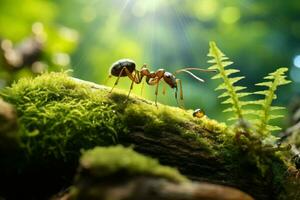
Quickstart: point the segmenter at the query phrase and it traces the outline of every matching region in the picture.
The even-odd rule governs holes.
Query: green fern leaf
[[[257,128],[259,133],[265,136],[267,136],[273,131],[280,130],[280,128],[275,126],[270,126],[269,122],[274,119],[280,118],[283,116],[279,115],[272,115],[271,111],[284,109],[281,107],[273,107],[272,104],[273,100],[277,98],[276,94],[275,93],[277,89],[279,86],[288,84],[290,81],[286,79],[285,73],[288,71],[288,68],[279,68],[274,72],[270,74],[263,79],[268,80],[272,80],[261,83],[255,84],[258,86],[262,86],[267,87],[267,90],[260,91],[254,93],[265,96],[264,100],[259,100],[252,103],[262,106],[258,116],[260,117],[259,121],[257,123]]]
[[[229,96],[231,95],[229,93],[225,92],[224,93],[218,96],[218,98],[230,97]]]
[[[240,98],[251,95],[253,93],[249,93],[243,92],[244,93],[239,93],[236,95]]]
[[[269,130],[270,132],[274,131],[278,131],[282,129],[281,128],[277,126],[266,125],[268,126],[266,127],[268,131]]]
[[[269,118],[269,120],[276,119],[284,117],[283,115],[271,115]]]
[[[240,86],[235,86],[234,88],[235,92],[241,91],[248,88]]]
[[[228,108],[222,111],[225,112],[235,112],[234,108],[230,108],[232,107]]]
[[[228,98],[228,99],[222,102],[222,104],[234,104],[234,100],[232,98]]]
[[[250,101],[251,104],[256,105],[262,105],[266,102],[263,100],[257,100],[255,101]]]
[[[287,108],[284,107],[272,106],[271,109],[271,111],[279,110],[283,110]]]
[[[246,110],[242,113],[249,115],[253,115],[258,116],[262,113],[260,111],[254,110],[248,110],[250,109]],[[247,104],[248,106],[248,101]]]
[[[255,94],[264,95],[265,96],[269,94],[265,91],[257,91],[252,94]]]
[[[226,76],[228,76],[232,74],[234,74],[240,72],[240,70],[234,69],[229,69],[225,71]]]
[[[238,119],[235,115],[235,117],[228,118],[228,121],[235,121],[239,119],[239,117]]]
[[[226,90],[227,88],[226,84],[224,83],[222,83],[222,84],[218,86],[215,90],[215,91],[220,90]]]
[[[230,84],[235,85],[233,84],[243,79],[245,78],[243,77],[236,77],[234,78],[229,78]]]
[[[244,108],[244,106],[249,105],[254,105],[250,103],[252,102],[248,101],[241,101],[240,103]],[[243,109],[243,113],[245,114],[247,110],[248,112],[248,109],[247,109]],[[250,92],[249,94],[251,94]],[[247,96],[249,96],[248,94]]]
[[[262,86],[271,87],[273,83],[271,82],[262,82],[264,83],[260,83],[254,84],[257,86]]]
[[[214,76],[210,79],[221,79],[222,77],[222,75],[218,74]]]
[[[220,98],[225,98],[227,99],[221,103],[224,104],[229,104],[233,106],[223,111],[224,112],[229,112],[234,113],[234,116],[228,120],[244,120],[243,111],[243,105],[247,105],[250,103],[245,103],[240,99],[242,98],[251,94],[252,93],[239,92],[247,88],[246,87],[238,86],[234,85],[238,82],[245,77],[230,77],[230,76],[239,72],[239,69],[228,69],[226,68],[234,63],[228,59],[221,50],[216,46],[215,42],[210,42],[210,47],[209,52],[207,56],[213,58],[207,62],[213,65],[207,69],[217,70],[218,74],[211,78],[214,79],[222,79],[223,83],[218,86],[215,90],[224,90],[226,91],[217,97]]]
[[[223,62],[222,63],[222,64],[224,68],[233,64],[233,62],[229,61],[225,61]],[[227,58],[223,60],[229,59]]]

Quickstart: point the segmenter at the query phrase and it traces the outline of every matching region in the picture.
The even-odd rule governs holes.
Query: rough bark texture
[[[235,187],[252,195],[257,199],[275,199],[276,195],[272,187],[272,180],[268,177],[262,177],[254,166],[238,165],[234,165],[234,163],[228,163],[222,158],[215,158],[203,151],[197,142],[183,140],[182,137],[174,135],[173,133],[167,132],[161,132],[159,138],[155,138],[151,135],[147,135],[141,129],[140,131],[136,130],[135,132],[131,132],[125,140],[127,144],[134,144],[134,149],[139,152],[159,159],[162,164],[177,167],[181,173],[185,175],[192,180],[197,181],[204,181]]]

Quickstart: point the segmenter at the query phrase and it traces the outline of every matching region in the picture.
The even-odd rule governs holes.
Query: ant
[[[175,71],[174,75],[173,73],[168,72],[164,69],[159,69],[156,71],[149,71],[146,64],[143,65],[140,70],[136,70],[136,65],[134,61],[129,59],[121,59],[112,64],[110,70],[110,74],[108,78],[110,78],[113,76],[118,77],[115,82],[110,92],[111,93],[116,85],[118,84],[120,77],[127,77],[131,80],[131,84],[129,92],[126,99],[128,99],[131,92],[133,88],[134,83],[136,84],[140,84],[145,76],[146,78],[146,83],[152,86],[156,86],[155,95],[156,96],[155,100],[155,104],[157,107],[157,102],[158,90],[159,84],[162,80],[173,89],[175,89],[175,97],[178,105],[177,92],[178,94],[178,84],[180,89],[180,100],[183,101],[183,96],[182,81],[174,76],[179,73],[184,72],[190,74],[192,77],[201,82],[204,82],[204,80],[198,77],[189,71],[194,70],[206,72],[217,72],[214,70],[208,70],[197,68],[189,67]],[[165,88],[164,86],[163,94],[165,94]]]

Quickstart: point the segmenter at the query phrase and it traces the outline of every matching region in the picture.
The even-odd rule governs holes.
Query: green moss
[[[161,105],[161,103],[157,109],[152,102],[142,99],[132,95],[125,105],[124,101],[126,98],[126,92],[121,92],[117,89],[111,94],[104,88],[100,89],[96,89],[88,82],[80,82],[71,78],[65,73],[47,73],[33,79],[29,78],[22,79],[8,88],[1,92],[1,96],[7,101],[16,107],[21,129],[20,137],[24,148],[29,156],[38,158],[43,157],[53,157],[57,159],[78,158],[80,149],[87,149],[97,146],[109,145],[119,143],[119,135],[126,136],[127,131],[133,131],[137,128],[141,127],[146,134],[151,134],[159,137],[163,132],[167,132],[181,136],[184,138],[192,138],[210,152],[216,153],[216,149],[221,142],[215,143],[215,137],[222,138],[226,131],[226,126],[206,117],[200,119],[192,117],[192,111],[186,111],[179,108]]]
[[[206,116],[200,119],[198,118],[192,117],[192,110],[186,111],[180,108],[161,105],[157,108],[150,104],[146,104],[142,102],[136,102],[133,104],[128,104],[124,110],[124,115],[125,123],[130,127],[143,127],[146,133],[155,134],[159,134],[165,131],[174,133],[175,134],[179,134],[184,137],[197,137],[197,133],[201,133],[202,136],[215,135],[221,135],[227,133],[227,128],[225,124],[210,119]]]
[[[18,138],[20,138],[23,155],[15,158],[21,163],[24,156],[35,162],[28,162],[38,169],[45,166],[52,176],[57,178],[67,173],[72,174],[77,165],[81,149],[90,149],[96,146],[106,146],[121,143],[128,133],[143,132],[158,140],[162,137],[172,140],[172,135],[176,136],[176,139],[189,140],[188,144],[205,154],[209,158],[224,162],[225,167],[235,170],[240,168],[240,163],[253,163],[256,157],[263,158],[276,158],[274,151],[264,155],[259,147],[254,156],[247,154],[241,147],[243,143],[237,145],[233,132],[227,129],[226,125],[210,119],[206,116],[200,119],[192,117],[192,111],[187,111],[177,108],[159,104],[158,108],[151,102],[132,95],[126,104],[124,102],[127,92],[121,92],[116,89],[111,95],[106,88],[97,89],[91,84],[74,80],[65,73],[47,73],[33,79],[24,79],[1,91],[0,96],[16,108],[20,128]],[[158,168],[152,173],[163,174],[173,174],[164,168]],[[57,166],[58,161],[60,163],[58,172],[52,168]],[[265,164],[269,165],[268,159],[261,159]],[[151,168],[139,168],[137,170],[148,170]],[[19,166],[15,166],[19,174]],[[260,167],[256,163],[255,168]]]
[[[185,182],[189,181],[176,170],[170,167],[160,165],[158,161],[155,159],[150,158],[137,153],[130,148],[125,148],[119,145],[112,147],[97,147],[91,150],[84,152],[80,160],[80,165],[82,169],[88,170],[90,175],[95,178],[95,177],[99,177],[97,178],[112,176],[120,171],[130,176],[140,175],[145,176],[152,176],[165,178],[172,181],[179,182]]]
[[[5,100],[16,106],[22,131],[21,138],[23,145],[29,155],[33,154],[34,156],[39,157],[45,156],[59,158],[66,158],[78,153],[81,148],[87,149],[97,145],[107,145],[116,143],[118,135],[127,132],[118,115],[114,110],[115,105],[108,101],[102,93],[93,92],[89,86],[79,83],[69,78],[67,74],[63,73],[52,73],[45,74],[34,79],[22,79],[10,88],[6,88],[1,94]]]
[[[215,156],[220,153],[219,148],[223,145],[224,141],[223,139],[227,134],[227,128],[225,124],[210,119],[206,116],[200,119],[192,116],[192,110],[186,111],[181,109],[177,107],[172,107],[164,105],[159,105],[157,108],[151,104],[149,104],[142,102],[136,102],[127,105],[122,112],[123,114],[125,124],[127,124],[129,129],[138,129],[142,128],[144,132],[158,138],[165,133],[170,133],[173,135],[178,135],[184,139],[189,140],[195,141],[200,149],[204,151],[211,156]]]

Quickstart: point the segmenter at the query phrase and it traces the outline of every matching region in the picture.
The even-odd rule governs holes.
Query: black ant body
[[[136,70],[136,65],[134,61],[129,59],[121,59],[112,64],[110,69],[110,73],[109,78],[113,76],[118,77],[115,82],[115,83],[110,92],[112,92],[115,86],[118,84],[120,77],[127,77],[132,80],[129,92],[127,98],[128,98],[133,88],[133,84],[140,84],[145,76],[146,78],[146,83],[149,85],[156,86],[155,95],[156,96],[155,103],[157,107],[157,100],[159,83],[163,80],[166,83],[173,89],[175,89],[175,97],[178,103],[177,95],[178,91],[178,84],[180,89],[180,100],[183,101],[183,97],[182,80],[175,78],[175,74],[182,72],[185,72],[189,74],[194,78],[201,82],[205,81],[193,74],[190,70],[194,70],[208,72],[216,72],[213,70],[206,70],[198,68],[192,68],[190,67],[178,70],[173,74],[168,72],[164,69],[159,69],[156,71],[149,71],[145,63],[140,70]],[[165,88],[162,92],[165,93]]]

